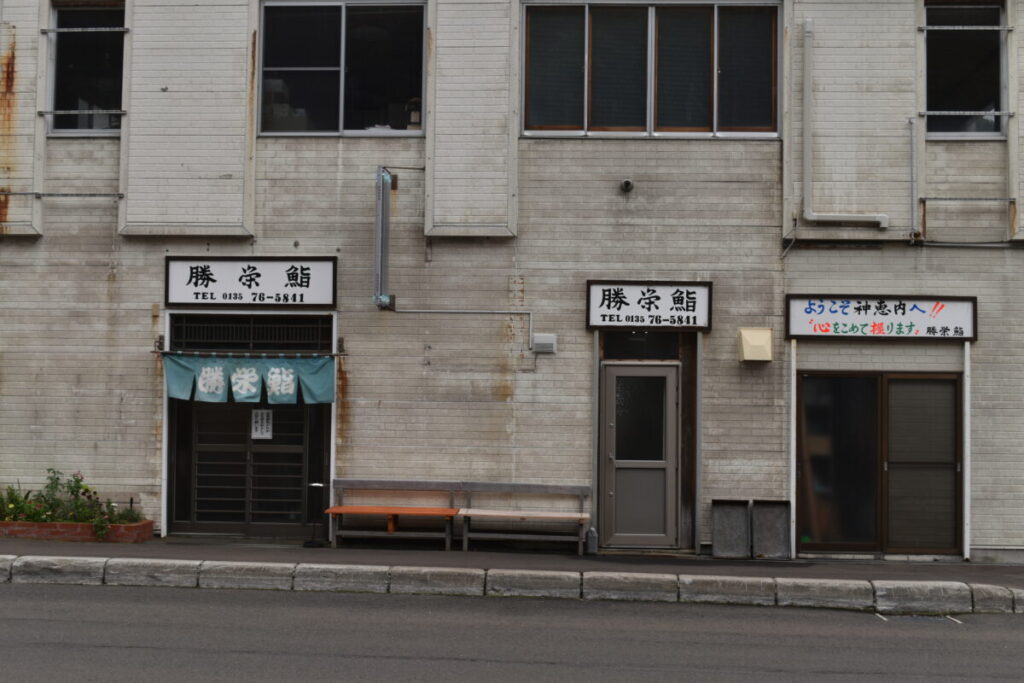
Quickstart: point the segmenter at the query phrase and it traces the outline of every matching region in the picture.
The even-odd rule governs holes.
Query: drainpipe
[[[889,224],[889,216],[885,214],[856,214],[816,213],[813,209],[813,73],[813,20],[807,18],[804,23],[804,36],[803,131],[803,220],[809,223],[876,223],[880,231],[887,229]]]

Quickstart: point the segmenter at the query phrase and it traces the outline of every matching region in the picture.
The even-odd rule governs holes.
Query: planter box
[[[48,522],[0,521],[0,538],[12,538],[82,542],[98,542],[92,523]],[[154,522],[150,519],[130,524],[111,524],[105,542],[140,543],[152,538]]]

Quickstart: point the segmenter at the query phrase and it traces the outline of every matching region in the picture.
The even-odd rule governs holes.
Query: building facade
[[[1017,205],[1020,180],[1018,1],[820,0],[548,2],[222,0],[218,2],[8,0],[0,6],[0,284],[0,483],[37,488],[48,467],[81,472],[107,496],[140,501],[164,533],[213,531],[259,535],[305,534],[319,520],[332,476],[591,484],[596,542],[602,548],[704,551],[712,541],[712,500],[788,501],[792,548],[799,553],[957,556],[1024,561],[1024,473],[1018,341],[1024,341]]]

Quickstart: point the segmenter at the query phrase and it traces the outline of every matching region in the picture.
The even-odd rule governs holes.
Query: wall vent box
[[[548,333],[538,333],[533,335],[533,340],[532,349],[534,353],[556,353],[557,347],[557,335]]]
[[[772,358],[772,328],[739,328],[739,361],[771,362]]]

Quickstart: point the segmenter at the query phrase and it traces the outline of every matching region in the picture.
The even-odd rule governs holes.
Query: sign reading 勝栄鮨
[[[711,328],[711,302],[712,286],[709,282],[623,281],[588,281],[588,328],[595,329],[640,328],[707,330]]]
[[[822,339],[927,340],[962,342],[977,340],[977,299],[972,297],[862,295],[793,295],[787,295],[787,338]]]
[[[251,306],[326,307],[335,305],[336,280],[336,259],[331,257],[305,258],[252,257],[248,258],[222,257],[167,257],[166,270],[166,304],[188,306],[227,306],[246,307]]]

